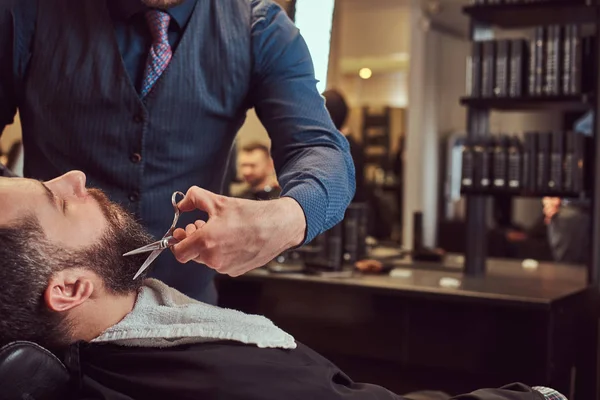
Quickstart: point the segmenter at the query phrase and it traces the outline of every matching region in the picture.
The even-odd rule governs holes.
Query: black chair
[[[68,384],[70,377],[69,373],[61,361],[53,354],[35,343],[27,342],[14,342],[0,348],[0,383],[2,387],[0,391],[0,400],[63,400],[68,398]]]

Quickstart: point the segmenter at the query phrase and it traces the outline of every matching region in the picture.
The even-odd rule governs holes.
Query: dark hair
[[[0,227],[0,281],[3,285],[0,289],[0,346],[19,340],[32,341],[50,349],[58,349],[69,344],[71,327],[65,313],[57,313],[48,309],[44,300],[44,294],[50,280],[55,273],[74,266],[88,268],[99,275],[103,280],[105,288],[109,293],[118,295],[132,293],[141,287],[143,279],[132,280],[133,276],[143,261],[144,255],[122,258],[124,250],[136,248],[149,242],[150,238],[139,225],[130,218],[126,218],[119,228],[115,229],[115,218],[108,218],[109,228],[96,244],[80,250],[68,250],[50,243],[43,233],[43,229],[35,217],[30,216],[19,221],[18,226]]]
[[[325,99],[325,105],[328,111],[335,126],[339,130],[343,127],[346,121],[348,113],[348,107],[346,102],[342,94],[334,89],[324,91],[323,96]]]
[[[29,340],[48,347],[59,347],[64,343],[55,343],[55,339],[67,337],[70,329],[64,316],[57,313],[53,313],[45,307],[43,296],[49,280],[54,272],[52,264],[46,257],[50,250],[37,220],[32,217],[27,217],[19,227],[0,228],[0,278],[3,286],[0,290],[0,347],[15,340]]]
[[[258,142],[252,142],[252,143],[245,145],[242,149],[243,152],[246,152],[261,151],[268,157],[270,157],[270,150],[268,146],[262,143]]]

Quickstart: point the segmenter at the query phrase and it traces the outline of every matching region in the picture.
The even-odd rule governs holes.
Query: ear
[[[93,278],[91,272],[83,269],[67,269],[57,273],[51,278],[44,294],[46,304],[49,309],[56,312],[66,312],[82,304],[90,298],[94,290]]]

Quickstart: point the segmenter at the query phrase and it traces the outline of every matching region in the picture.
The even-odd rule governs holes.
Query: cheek
[[[99,213],[82,210],[76,210],[52,224],[52,225],[45,229],[49,240],[63,245],[70,248],[80,248],[89,246],[95,244],[101,238],[106,226],[106,221]]]

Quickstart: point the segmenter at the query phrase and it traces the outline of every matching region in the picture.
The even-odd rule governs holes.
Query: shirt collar
[[[110,11],[114,18],[124,19],[128,19],[136,14],[144,12],[148,7],[143,4],[140,0],[111,0],[109,3]],[[167,11],[180,28],[185,28],[192,14],[194,7],[198,0],[186,0],[181,4],[167,10]]]

